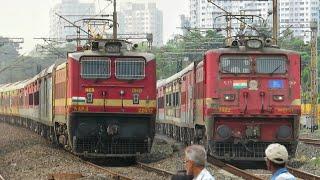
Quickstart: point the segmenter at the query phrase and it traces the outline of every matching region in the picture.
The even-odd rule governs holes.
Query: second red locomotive
[[[300,55],[296,52],[280,49],[272,46],[268,40],[252,38],[242,42],[235,41],[229,47],[206,51],[203,61],[193,63],[180,72],[166,79],[158,81],[158,104],[157,129],[161,132],[186,143],[201,143],[206,145],[211,155],[217,158],[227,160],[263,160],[265,148],[271,143],[277,142],[286,146],[290,155],[294,156],[297,146],[300,112]]]

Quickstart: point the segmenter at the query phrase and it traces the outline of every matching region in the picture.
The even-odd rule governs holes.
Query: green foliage
[[[308,91],[310,86],[310,68],[309,68],[311,57],[311,49],[310,44],[306,44],[302,39],[296,38],[292,36],[292,31],[290,30],[286,30],[288,31],[284,33],[284,36],[280,37],[278,43],[280,47],[281,48],[296,51],[300,53],[302,60],[302,71],[301,75],[302,81],[302,87],[303,91]],[[317,49],[320,50],[320,37],[318,37],[318,40]],[[320,73],[319,66],[318,67],[318,71],[320,75]],[[318,56],[318,61],[319,63],[320,56]]]
[[[172,39],[168,41],[166,45],[160,48],[155,49],[152,51],[156,54],[157,62],[157,75],[158,79],[161,79],[169,77],[182,69],[193,61],[197,61],[202,59],[205,51],[215,48],[220,47],[223,43],[224,37],[216,33],[215,31],[210,30],[205,32],[194,31],[189,31],[185,36],[177,35]]]
[[[33,77],[44,69],[55,63],[60,63],[66,60],[67,52],[71,52],[75,50],[75,46],[72,44],[67,44],[60,47],[51,46],[49,47],[45,47],[45,52],[37,52],[36,48],[32,51],[26,56],[19,56],[18,52],[18,48],[10,46],[4,46],[0,47],[0,57],[1,62],[0,67],[0,84],[14,82],[24,80]],[[1,53],[8,54],[7,56],[1,54]]]

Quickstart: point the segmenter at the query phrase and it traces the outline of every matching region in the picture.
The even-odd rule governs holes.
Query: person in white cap
[[[265,158],[268,170],[270,170],[272,173],[271,180],[295,180],[296,178],[290,173],[289,173],[287,167],[286,169],[286,164],[288,161],[288,153],[286,148],[282,145],[277,143],[272,143],[274,144],[270,144],[265,151],[266,156]]]
[[[203,146],[199,145],[190,145],[192,146],[188,146],[185,150],[185,165],[187,173],[187,175],[189,175],[193,176],[193,180],[214,180],[214,178],[210,173],[205,167],[207,158],[207,155],[205,150]]]

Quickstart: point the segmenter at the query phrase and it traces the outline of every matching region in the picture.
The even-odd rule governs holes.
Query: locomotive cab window
[[[108,59],[100,57],[85,57],[81,59],[81,77],[87,79],[103,79],[108,78],[111,76],[111,72],[110,59]]]
[[[246,74],[250,73],[250,58],[246,56],[223,56],[220,60],[220,71],[227,74],[230,73],[242,74]]]
[[[142,58],[117,58],[115,62],[115,64],[116,70],[115,75],[117,79],[130,80],[135,80],[144,79],[145,77],[145,60]]]
[[[282,74],[286,73],[287,68],[286,65],[287,60],[285,57],[281,56],[262,56],[256,58],[256,71],[257,73],[270,74],[276,73],[274,74]]]

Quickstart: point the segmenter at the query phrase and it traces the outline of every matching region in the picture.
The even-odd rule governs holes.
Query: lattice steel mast
[[[313,22],[310,27],[311,31],[311,64],[310,69],[311,69],[310,73],[311,81],[311,88],[310,92],[311,102],[311,132],[313,132],[316,124],[317,126],[318,124],[318,116],[317,118],[318,112],[318,105],[317,107],[318,101],[318,75],[317,56],[317,22]]]

